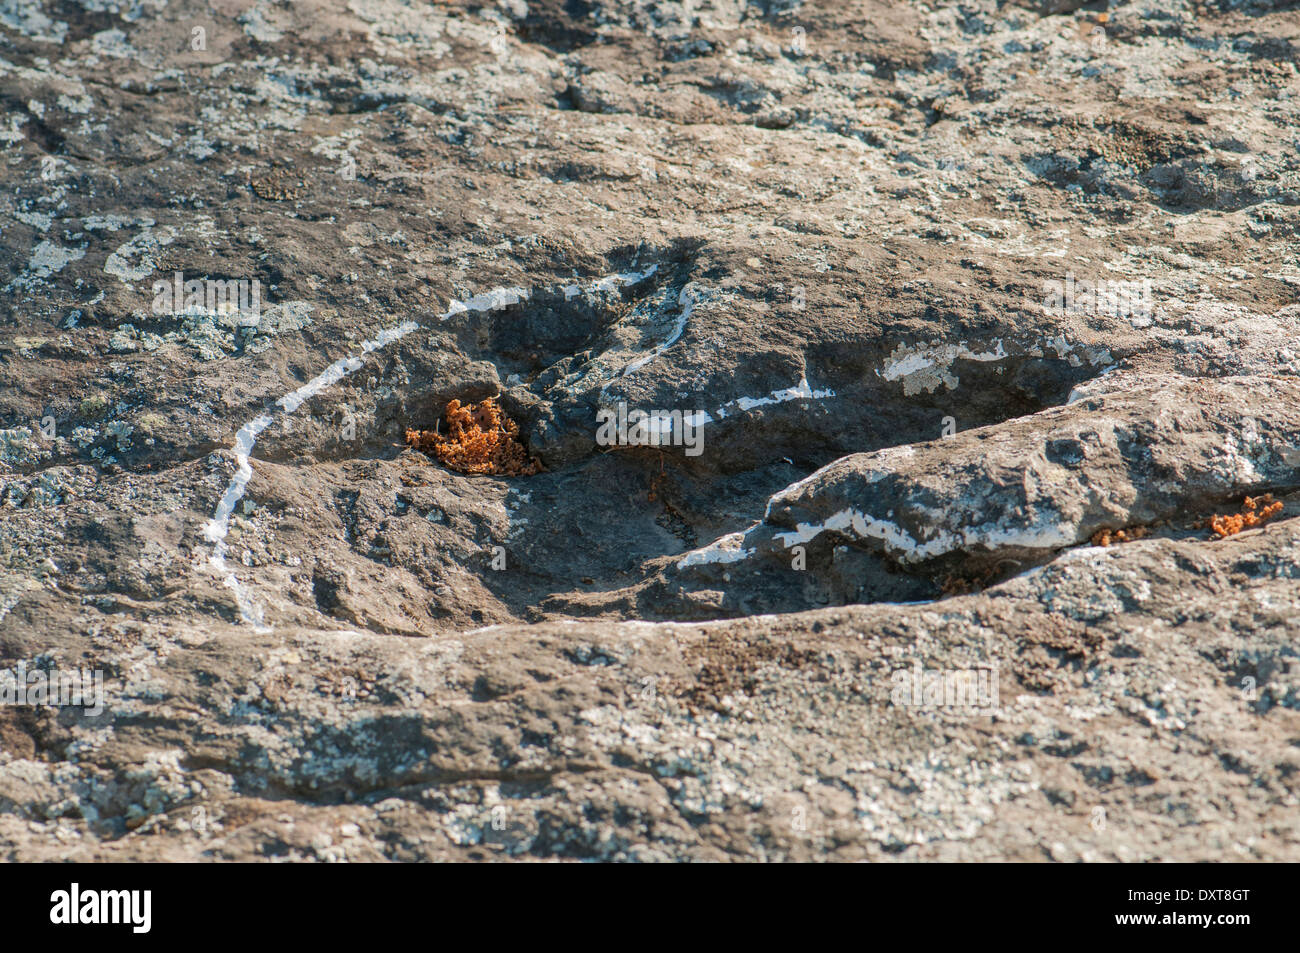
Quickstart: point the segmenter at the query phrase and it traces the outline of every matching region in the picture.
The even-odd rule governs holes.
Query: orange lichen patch
[[[543,469],[541,462],[528,454],[520,440],[518,425],[504,414],[494,398],[487,398],[479,403],[463,405],[459,400],[451,400],[446,408],[447,436],[435,431],[407,430],[405,436],[407,445],[435,456],[444,466],[462,473],[508,476],[534,475]]]
[[[1256,498],[1246,497],[1240,514],[1215,515],[1210,517],[1209,525],[1216,537],[1221,539],[1248,529],[1262,525],[1282,510],[1284,505],[1281,501],[1274,501],[1271,493]]]
[[[1109,529],[1103,529],[1093,534],[1090,540],[1092,545],[1105,547],[1110,545],[1132,541],[1146,537],[1150,532],[1147,527],[1136,526],[1117,530]]]

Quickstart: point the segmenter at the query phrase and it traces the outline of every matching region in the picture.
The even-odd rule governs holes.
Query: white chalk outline
[[[250,458],[259,435],[278,419],[275,410],[266,410],[237,430],[233,449],[237,467],[203,533],[214,546],[207,563],[221,576],[223,584],[233,592],[242,620],[262,634],[274,631],[264,620],[264,613],[226,561],[229,550],[226,539],[232,514],[245,494],[253,473]],[[381,331],[375,338],[361,343],[361,354],[340,358],[309,382],[275,400],[284,417],[293,413],[312,397],[364,366],[363,357],[423,327],[409,320]],[[799,399],[822,399],[836,396],[833,390],[813,391],[804,376],[797,385],[760,398],[741,397],[718,408],[716,418],[703,411],[696,415],[698,427],[728,417],[728,407],[742,413],[754,408]],[[440,323],[460,314],[499,310],[528,300],[531,292],[517,287],[502,287],[474,296],[467,301],[451,300],[447,311],[438,316]],[[694,297],[683,290],[678,296],[683,308],[673,338],[655,348],[650,354],[626,366],[618,376],[626,376],[662,354],[681,335],[694,303]],[[589,284],[586,292],[610,290],[637,284],[654,274],[658,265],[652,265],[642,272],[629,271],[606,276]],[[562,287],[566,301],[584,292],[582,288],[574,284]],[[745,558],[749,553],[729,557],[726,561]]]
[[[245,494],[252,475],[250,456],[260,434],[276,420],[276,412],[272,410],[260,414],[237,431],[234,447],[237,468],[214,512],[204,528],[204,537],[214,545],[207,562],[221,575],[223,584],[234,593],[241,619],[253,626],[257,633],[267,633],[273,630],[264,620],[262,609],[254,602],[247,586],[243,585],[225,560],[229,550],[226,540],[232,515]],[[374,339],[363,342],[360,354],[339,359],[306,384],[283,395],[275,402],[286,416],[295,412],[303,403],[362,367],[364,356],[378,350],[420,328],[420,324],[409,320],[383,330]],[[531,292],[517,287],[501,287],[472,297],[467,301],[452,300],[438,320],[443,321],[460,314],[499,310],[528,300]],[[641,272],[622,272],[600,278],[590,284],[588,291],[605,290],[637,284],[656,272],[657,264]],[[569,285],[563,289],[567,300],[583,292],[579,286]]]
[[[261,414],[239,429],[233,448],[238,466],[204,532],[204,537],[215,545],[208,562],[223,578],[223,584],[233,592],[243,620],[251,624],[258,633],[269,633],[273,628],[264,623],[262,612],[225,561],[228,550],[226,538],[232,513],[245,494],[252,472],[249,458],[259,435],[276,420],[274,410]],[[412,320],[382,330],[374,339],[363,342],[360,355],[351,355],[336,361],[306,384],[285,394],[275,402],[286,415],[294,413],[305,401],[364,366],[363,357],[418,329],[420,325]]]

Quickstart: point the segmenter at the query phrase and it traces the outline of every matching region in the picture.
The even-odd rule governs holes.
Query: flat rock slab
[[[1117,5],[1104,17],[1078,3],[809,2],[408,4],[399,0],[73,5],[34,1],[0,6],[0,855],[10,860],[1300,860],[1300,679],[1296,670],[1300,567],[1300,106],[1295,98],[1300,15],[1286,3]],[[403,445],[405,429],[437,430],[449,401],[496,397],[546,470],[532,477],[464,476]],[[1264,523],[1220,540],[1208,522],[1266,496],[1282,506]]]

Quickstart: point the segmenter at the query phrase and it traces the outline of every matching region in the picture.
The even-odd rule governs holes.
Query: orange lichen
[[[463,405],[459,400],[451,400],[446,408],[447,436],[435,431],[406,430],[405,440],[409,446],[433,455],[445,466],[462,473],[513,476],[533,475],[544,469],[538,459],[529,456],[519,437],[518,425],[504,414],[494,398],[487,398],[479,403]]]
[[[1241,514],[1214,515],[1209,518],[1209,525],[1214,534],[1220,539],[1263,524],[1282,510],[1284,505],[1281,501],[1274,501],[1271,493],[1256,498],[1246,497]],[[1263,503],[1263,509],[1257,508]]]
[[[1103,529],[1096,532],[1090,539],[1091,545],[1104,546],[1132,541],[1143,538],[1149,535],[1149,528],[1139,526],[1115,530],[1111,529]]]

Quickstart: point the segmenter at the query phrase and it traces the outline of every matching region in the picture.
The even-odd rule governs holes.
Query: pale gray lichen
[[[52,449],[38,440],[34,432],[25,426],[6,430],[0,430],[0,465],[9,468],[21,468],[35,466],[52,457]]]
[[[100,437],[100,432],[98,428],[82,426],[74,429],[71,435],[72,442],[83,449],[87,448],[96,442]]]

